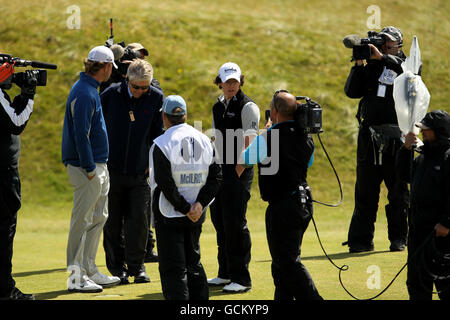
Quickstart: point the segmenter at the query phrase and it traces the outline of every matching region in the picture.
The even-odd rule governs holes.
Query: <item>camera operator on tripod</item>
[[[17,217],[17,213],[21,206],[21,194],[20,181],[18,169],[18,164],[20,153],[20,139],[19,135],[23,132],[33,111],[34,97],[36,90],[36,86],[30,81],[21,81],[17,84],[21,89],[21,93],[15,97],[12,103],[9,96],[3,89],[3,83],[12,77],[13,70],[13,66],[6,61],[0,68],[0,183],[0,300],[35,300],[34,295],[22,293],[16,286],[12,274],[13,239],[16,231]]]
[[[353,49],[353,59],[357,61],[352,68],[345,85],[345,93],[350,98],[361,98],[356,116],[359,122],[355,195],[355,206],[348,233],[348,241],[342,244],[349,245],[349,252],[362,252],[374,250],[373,238],[381,184],[383,180],[388,190],[388,203],[385,208],[388,228],[388,237],[390,241],[390,251],[403,251],[406,247],[408,192],[406,183],[399,180],[395,170],[395,154],[402,144],[400,139],[401,135],[398,123],[393,96],[393,84],[396,77],[403,72],[401,64],[406,57],[401,50],[403,43],[403,37],[401,31],[394,27],[390,26],[382,29],[380,33],[369,32],[369,39],[361,39],[355,35],[348,36],[343,40],[346,46]]]

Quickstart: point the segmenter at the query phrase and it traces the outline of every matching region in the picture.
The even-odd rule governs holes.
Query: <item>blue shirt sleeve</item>
[[[310,168],[312,165],[314,161],[314,150],[313,153],[312,153],[309,161],[308,164],[307,168]]]
[[[244,156],[245,166],[250,167],[258,163],[260,163],[264,161],[267,157],[267,144],[266,140],[265,135],[258,135],[252,142],[245,150],[244,152]]]

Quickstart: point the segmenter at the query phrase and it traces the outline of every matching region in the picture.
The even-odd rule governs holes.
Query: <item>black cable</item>
[[[411,257],[407,261],[398,272],[387,286],[380,292],[376,295],[372,297],[364,299],[359,298],[355,296],[344,286],[341,275],[342,271],[347,271],[349,268],[349,266],[344,264],[340,267],[336,265],[328,255],[325,250],[322,244],[318,231],[314,218],[312,220],[318,240],[322,250],[325,255],[332,265],[336,267],[339,271],[339,281],[342,287],[346,292],[349,295],[356,300],[373,300],[378,297],[382,295],[393,283],[400,274],[413,258],[418,255],[430,239],[434,232],[434,231],[428,235],[426,239]]]
[[[373,300],[378,297],[382,295],[393,283],[410,262],[420,253],[422,252],[424,247],[432,238],[434,231],[430,233],[421,245],[417,249],[407,260],[407,261],[401,268],[387,286],[380,292],[374,296],[369,298],[363,299],[359,298],[355,296],[344,286],[341,275],[343,271],[347,271],[349,268],[349,266],[345,264],[340,267],[336,265],[332,259],[328,255],[324,248],[318,232],[317,226],[313,217],[312,216],[312,220],[317,237],[321,248],[324,254],[333,266],[339,270],[339,280],[342,287],[346,292],[349,295],[356,300]],[[332,207],[336,207],[342,204],[343,200],[343,193],[341,183],[337,173],[322,141],[318,132],[317,135],[320,143],[329,162],[335,174],[340,190],[340,194],[341,198],[338,204],[328,204],[315,200],[311,201],[327,206]],[[412,149],[412,154],[414,154],[414,149]],[[423,253],[421,256],[423,261]],[[411,156],[412,160],[413,160],[413,155]]]
[[[336,204],[329,204],[318,201],[313,199],[312,201],[326,206],[332,207],[336,207],[340,206],[343,202],[343,192],[341,183],[338,175],[330,158],[322,141],[320,137],[320,133],[317,133],[318,138],[320,143],[329,162],[332,168],[338,182],[340,193],[340,201]]]
[[[418,259],[416,267],[419,269],[423,270],[433,281],[440,279],[438,278],[445,279],[449,279],[450,277],[450,273],[445,275],[446,276],[438,275],[437,275],[433,272],[430,269],[427,262],[427,260],[428,262],[430,257],[427,259],[426,255],[425,250],[422,250],[421,254]],[[419,272],[419,280],[423,289],[427,292],[431,294],[440,294],[446,291],[450,288],[450,284],[444,289],[435,291],[426,287],[422,276],[422,273]],[[436,248],[436,242],[435,244],[436,239],[434,238],[429,247],[428,250],[432,250],[434,254],[435,253],[437,249]]]

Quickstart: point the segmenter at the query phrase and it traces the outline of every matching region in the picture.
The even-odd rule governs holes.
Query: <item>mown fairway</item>
[[[342,39],[347,34],[365,35],[369,29],[366,23],[371,14],[365,11],[375,1],[280,1],[260,0],[216,2],[210,1],[143,1],[130,3],[119,1],[98,2],[53,0],[37,2],[26,0],[19,6],[11,6],[6,0],[0,0],[0,6],[4,12],[0,30],[0,51],[26,59],[43,61],[58,64],[58,71],[48,71],[48,86],[38,88],[34,113],[22,137],[22,150],[20,164],[23,206],[19,213],[13,264],[13,272],[19,288],[25,292],[33,292],[40,299],[162,299],[157,264],[147,264],[147,270],[152,280],[151,284],[134,284],[107,289],[100,294],[67,294],[66,246],[71,210],[72,192],[65,169],[60,160],[61,133],[67,95],[82,68],[82,61],[92,47],[103,44],[109,36],[109,18],[114,18],[114,33],[116,42],[139,42],[149,49],[151,61],[165,94],[180,94],[188,103],[190,125],[201,120],[204,131],[211,126],[211,108],[220,92],[212,83],[221,64],[227,61],[238,62],[246,77],[243,89],[259,106],[262,114],[268,107],[274,91],[283,87],[298,95],[307,95],[323,106],[323,141],[339,174],[344,189],[344,203],[338,209],[315,205],[315,217],[324,246],[337,265],[348,264],[350,269],[342,274],[345,286],[359,298],[369,298],[384,288],[406,261],[406,253],[389,253],[384,209],[386,193],[383,188],[375,236],[375,253],[351,255],[339,244],[345,240],[353,208],[353,199],[357,122],[354,117],[358,101],[346,98],[343,88],[350,66],[351,51],[343,46]],[[430,110],[439,108],[450,111],[450,84],[448,80],[450,44],[450,6],[448,0],[377,1],[381,14],[380,26],[395,25],[404,32],[404,51],[408,55],[413,35],[417,35],[422,54],[423,66],[422,77],[431,94]],[[252,196],[249,204],[248,219],[253,245],[250,268],[253,279],[253,290],[242,295],[225,295],[216,290],[211,290],[211,299],[272,299],[274,288],[270,268],[270,257],[265,237],[264,215],[265,209],[255,180]],[[340,286],[337,269],[330,264],[322,252],[311,224],[306,234],[302,248],[303,259],[324,299],[351,299]],[[332,170],[316,137],[315,162],[309,173],[309,181],[316,199],[330,203],[339,201],[339,190]],[[215,231],[208,218],[201,238],[203,262],[209,277],[215,277],[217,270]],[[405,270],[393,285],[380,299],[407,299]],[[80,8],[80,29],[69,29],[67,7],[75,4]],[[381,281],[379,289],[368,289],[367,282],[371,274],[366,272],[370,266],[379,266]],[[106,272],[103,248],[100,244],[97,260],[98,266]],[[19,92],[15,87],[10,94]]]

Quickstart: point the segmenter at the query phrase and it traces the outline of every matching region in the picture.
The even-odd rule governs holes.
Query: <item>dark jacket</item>
[[[413,166],[413,176],[411,190],[411,209],[409,221],[411,226],[415,228],[425,228],[432,229],[438,222],[450,229],[450,141],[444,143],[425,144],[420,150],[421,154],[414,159]],[[410,167],[411,161],[411,152],[402,146],[397,155],[397,169],[400,176],[406,183],[411,181]]]
[[[239,90],[237,94],[229,101],[228,107],[219,99],[214,105],[212,111],[213,111],[214,127],[221,132],[223,139],[223,146],[222,150],[217,150],[218,154],[216,155],[225,163],[231,165],[236,165],[239,154],[242,150],[238,150],[237,139],[235,137],[233,142],[227,142],[226,130],[229,129],[235,130],[243,128],[241,115],[243,108],[247,103],[252,101],[249,97],[244,94],[242,90]],[[233,164],[226,160],[226,149],[227,143],[232,143],[234,151],[234,159]]]
[[[393,96],[393,84],[386,85],[386,91],[384,97],[378,97],[378,88],[380,83],[380,76],[383,74],[384,68],[394,71],[398,77],[403,71],[401,65],[403,59],[399,57],[390,55],[383,55],[381,61],[377,60],[368,60],[367,65],[363,66],[353,66],[348,77],[344,88],[346,95],[350,98],[361,98],[357,115],[358,121],[360,117],[366,125],[398,124]]]
[[[279,129],[279,141],[278,145],[279,151],[279,160],[278,173],[271,175],[261,175],[261,168],[268,167],[272,164],[258,164],[259,170],[259,186],[262,199],[266,201],[280,200],[288,197],[298,190],[298,185],[307,185],[307,170],[310,159],[314,150],[314,143],[310,135],[306,134],[295,127],[294,121],[288,121],[277,124],[273,128],[267,132],[267,144],[268,156],[273,152],[271,135],[275,129]],[[274,158],[272,154],[272,162]]]
[[[130,96],[127,82],[123,81],[122,83],[111,86],[101,94],[101,98],[108,135],[110,150],[108,165],[108,169],[126,174],[143,174],[148,167],[148,161],[149,151],[154,139],[163,133],[163,129],[162,116],[160,110],[162,106],[164,97],[161,91],[152,87],[138,99]]]
[[[7,93],[0,88],[0,165],[0,169],[13,168],[18,168],[18,161],[20,153],[20,140],[19,135],[22,133],[26,126],[33,109],[33,100],[26,98],[21,95],[17,95],[12,103]]]

